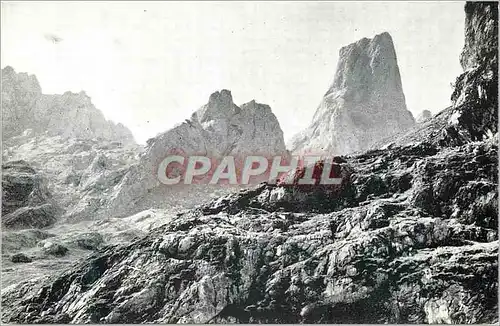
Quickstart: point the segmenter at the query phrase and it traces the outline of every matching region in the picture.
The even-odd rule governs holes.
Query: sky
[[[141,143],[185,120],[197,109],[207,102],[210,94],[221,89],[230,89],[237,105],[253,100],[270,105],[279,121],[286,140],[307,126],[334,76],[339,48],[365,37],[370,38],[384,31],[390,32],[394,42],[408,109],[416,116],[426,108],[435,114],[450,104],[451,84],[461,72],[459,57],[464,41],[464,2],[228,2],[113,2],[1,2],[1,67],[10,65],[17,71],[36,75],[45,94],[85,91],[107,119],[126,124]]]

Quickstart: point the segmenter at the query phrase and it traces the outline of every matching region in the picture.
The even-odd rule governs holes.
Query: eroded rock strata
[[[382,33],[371,39],[365,38],[342,48],[339,53],[339,60],[333,82],[324,96],[316,112],[310,125],[292,139],[289,146],[293,153],[322,153],[330,155],[342,155],[367,150],[376,142],[388,136],[397,134],[411,128],[415,123],[413,116],[407,109],[392,37],[387,33]]]

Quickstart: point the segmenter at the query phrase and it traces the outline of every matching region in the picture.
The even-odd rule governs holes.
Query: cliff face
[[[41,228],[49,226],[55,222],[61,211],[54,202],[51,194],[48,189],[46,179],[24,161],[12,161],[2,165],[2,225],[4,229],[29,228]]]
[[[5,67],[2,71],[2,110],[4,114],[3,119],[3,137],[8,138],[21,135],[27,129],[31,129],[34,134],[78,138],[100,138],[127,143],[134,143],[133,135],[124,125],[107,121],[101,111],[95,108],[90,99],[83,91],[77,94],[69,92],[59,95],[44,95],[35,76],[24,73],[16,73],[12,67]]]
[[[61,95],[43,95],[38,102],[39,110],[46,114],[40,119],[47,132],[52,135],[60,135],[64,137],[83,138],[101,138],[109,140],[118,140],[127,143],[135,142],[132,133],[124,126],[120,123],[116,124],[110,121],[107,121],[101,111],[95,108],[91,101],[91,99],[85,92],[75,93],[67,92]]]
[[[191,119],[172,129],[167,131],[148,141],[148,147],[143,158],[144,164],[158,164],[170,150],[177,149],[187,154],[193,154],[197,153],[217,158],[229,155],[239,156],[247,154],[272,156],[286,153],[282,130],[277,119],[268,105],[256,103],[254,100],[239,107],[233,103],[232,96],[229,90],[222,90],[211,95],[208,103],[192,114]]]
[[[333,83],[328,90],[314,116],[311,124],[306,130],[295,136],[290,145],[292,152],[323,152],[337,155],[350,153],[368,149],[375,142],[385,137],[408,129],[415,124],[413,117],[406,107],[394,46],[391,36],[387,33],[383,33],[371,39],[364,38],[341,49],[339,53],[339,60]]]
[[[495,6],[496,2],[482,2],[478,4],[467,3],[465,7],[465,45],[460,57],[460,62],[464,70],[474,68],[482,64],[492,65],[497,64],[498,28],[498,7]]]

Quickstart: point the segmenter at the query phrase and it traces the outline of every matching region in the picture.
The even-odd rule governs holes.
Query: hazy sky
[[[84,89],[106,117],[129,127],[138,141],[142,142],[182,121],[207,101],[210,94],[224,88],[230,90],[237,105],[254,99],[258,102],[269,104],[278,118],[287,140],[297,132],[308,125],[321,99],[333,78],[340,48],[361,38],[388,31],[394,40],[408,108],[416,115],[424,109],[437,112],[450,104],[451,84],[461,71],[459,57],[464,37],[464,2],[142,2],[3,2],[1,22],[1,66],[12,65],[17,72],[28,72],[37,76],[44,93],[78,92]]]

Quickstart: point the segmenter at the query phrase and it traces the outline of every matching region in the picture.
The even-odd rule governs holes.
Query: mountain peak
[[[431,111],[427,110],[423,110],[417,117],[416,122],[418,123],[422,123],[432,118],[432,114]]]
[[[392,38],[390,34],[386,31],[383,32],[374,36],[373,39],[374,41],[379,40],[390,40],[392,43]]]
[[[208,104],[211,105],[221,105],[228,106],[232,104],[233,104],[233,100],[232,96],[231,91],[230,91],[226,89],[222,89],[221,91],[217,91],[213,93],[210,95]]]
[[[222,89],[221,91],[216,91],[210,95],[208,103],[202,107],[197,111],[193,115],[197,116],[199,122],[203,122],[211,120],[226,119],[239,112],[239,108],[233,103],[233,99],[230,91],[226,89]]]
[[[19,135],[27,129],[32,129],[38,134],[60,135],[65,137],[86,138],[90,139],[97,137],[130,143],[134,143],[132,132],[123,126],[117,126],[111,121],[107,121],[102,112],[93,105],[90,98],[84,90],[77,93],[69,91],[59,94],[42,94],[41,88],[35,75],[31,75],[27,73],[16,73],[12,67],[6,66],[2,71],[2,107],[4,114],[3,124],[4,137],[7,138]]]
[[[2,74],[14,74],[15,72],[14,68],[11,66],[4,66],[6,67],[2,68]]]
[[[388,94],[379,94],[382,95],[388,95],[392,92],[401,93],[402,89],[401,80],[394,45],[392,38],[388,32],[384,32],[373,37],[372,39],[364,38],[341,48],[339,52],[339,60],[334,80],[327,93],[328,94],[336,90],[342,90],[352,93],[360,98],[366,97],[370,93],[383,91]]]

